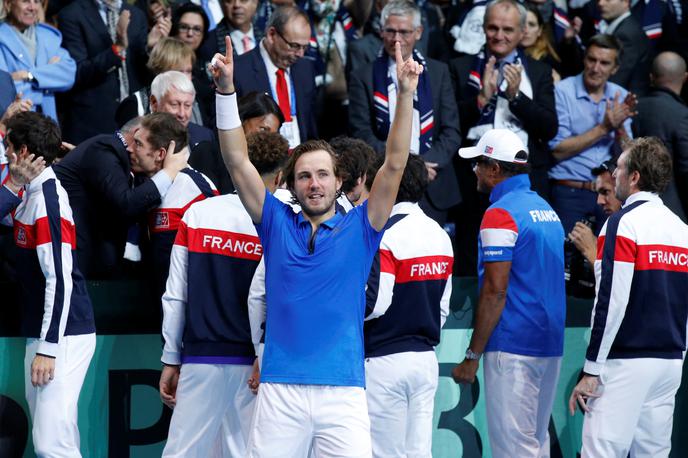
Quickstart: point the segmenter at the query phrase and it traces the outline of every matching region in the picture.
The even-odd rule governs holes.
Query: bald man
[[[680,97],[682,87],[688,78],[686,70],[686,63],[680,55],[672,52],[662,52],[653,60],[651,75],[652,89],[648,95],[640,99],[637,108],[638,114],[633,123],[634,136],[657,136],[663,141],[673,158],[674,170],[674,178],[662,197],[665,204],[685,222],[688,211],[688,107]]]

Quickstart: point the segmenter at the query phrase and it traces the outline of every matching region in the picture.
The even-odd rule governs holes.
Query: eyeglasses
[[[304,45],[297,43],[288,41],[280,31],[276,28],[274,28],[274,29],[277,34],[288,46],[291,50],[296,52],[301,51],[305,52],[309,49],[310,45],[308,44]]]
[[[178,30],[183,33],[187,33],[190,32],[195,35],[199,35],[203,33],[203,28],[200,26],[193,26],[186,24],[180,23],[178,27]]]
[[[395,38],[398,33],[401,38],[406,39],[410,37],[414,32],[415,30],[402,29],[398,30],[393,28],[384,28],[382,32],[383,32],[383,34],[391,38]]]

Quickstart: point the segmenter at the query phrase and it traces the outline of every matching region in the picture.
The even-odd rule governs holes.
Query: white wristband
[[[239,116],[236,93],[225,95],[216,93],[216,125],[219,130],[229,130],[237,128],[241,126],[241,120]]]

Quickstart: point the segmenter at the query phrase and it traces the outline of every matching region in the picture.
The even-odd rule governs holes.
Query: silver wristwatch
[[[480,359],[482,355],[478,353],[473,352],[469,347],[466,351],[465,356],[466,359],[469,360],[478,360]]]
[[[35,78],[31,72],[27,72],[27,81],[29,82],[33,82]]]

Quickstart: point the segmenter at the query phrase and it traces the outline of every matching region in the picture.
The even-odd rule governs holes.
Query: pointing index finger
[[[233,56],[233,50],[232,43],[231,39],[229,35],[226,35],[225,38],[226,50],[225,59],[225,63],[231,62],[231,60]]]
[[[399,41],[395,41],[395,57],[397,68],[401,68],[403,64],[403,59],[401,51],[401,45]]]

